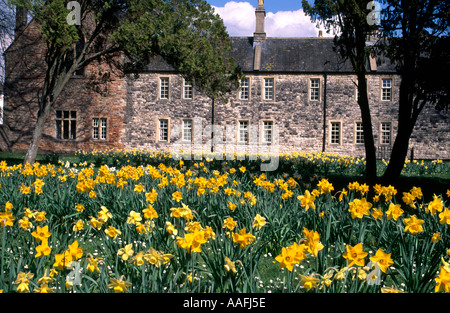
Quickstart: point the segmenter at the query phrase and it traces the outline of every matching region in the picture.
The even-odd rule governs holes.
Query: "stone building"
[[[357,102],[356,76],[348,62],[344,62],[333,49],[333,39],[320,36],[313,38],[271,38],[266,36],[264,29],[265,10],[261,0],[256,10],[256,29],[253,37],[232,37],[232,54],[245,74],[240,89],[230,95],[227,103],[214,103],[214,151],[287,152],[305,152],[322,151],[347,155],[364,156],[364,149],[361,116]],[[212,112],[211,101],[190,82],[186,81],[160,57],[154,57],[138,76],[133,73],[118,74],[101,64],[91,64],[71,79],[49,117],[40,146],[41,151],[63,152],[72,153],[78,150],[103,150],[112,148],[162,150],[192,149],[196,151],[210,150]],[[43,50],[36,25],[31,22],[18,35],[5,54],[6,64],[5,105],[2,148],[21,152],[28,148],[34,125],[36,112],[36,89],[40,87],[43,71],[41,66]],[[396,133],[400,79],[391,63],[373,59],[368,61],[367,83],[377,153],[380,158],[388,158]],[[415,158],[434,159],[450,159],[450,116],[428,105],[420,116],[410,142]],[[108,73],[108,87],[101,93],[91,79]]]

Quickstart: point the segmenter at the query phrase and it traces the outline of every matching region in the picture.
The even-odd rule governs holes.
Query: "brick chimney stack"
[[[266,34],[264,28],[265,19],[266,13],[264,6],[264,0],[258,0],[259,2],[255,12],[256,18],[256,29],[254,33],[254,42],[257,43],[262,43],[264,42],[266,38]]]
[[[26,8],[17,7],[16,5],[16,22],[14,34],[15,38],[17,38],[24,30],[27,24],[27,12]]]

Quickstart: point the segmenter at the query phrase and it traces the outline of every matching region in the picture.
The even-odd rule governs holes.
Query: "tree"
[[[426,104],[430,104],[441,110],[449,106],[449,87],[448,80],[442,78],[447,76],[450,68],[449,47],[449,19],[450,5],[449,1],[429,0],[410,0],[392,1],[383,1],[384,8],[382,12],[381,29],[383,36],[377,46],[396,66],[401,77],[398,120],[398,129],[388,166],[382,178],[386,182],[395,182],[401,174],[408,151],[410,138],[417,120]]]
[[[306,0],[302,0],[303,10],[310,16],[312,21],[324,25],[328,32],[333,30],[336,35],[334,39],[335,45],[343,59],[350,62],[357,77],[358,99],[358,104],[360,108],[361,114],[364,138],[366,161],[366,180],[370,183],[375,183],[377,176],[376,153],[367,90],[366,75],[367,71],[366,68],[369,56],[373,52],[371,47],[366,46],[366,40],[373,32],[376,26],[366,20],[370,10],[367,9],[368,0],[315,0],[313,6]]]
[[[14,29],[15,25],[14,16],[14,11],[13,9],[6,0],[0,0],[0,82],[3,83],[4,79],[4,64],[3,53],[9,45],[13,39],[14,35]]]
[[[75,71],[79,70],[94,61],[101,59],[107,62],[116,62],[121,54],[129,61],[125,64],[117,64],[121,70],[142,65],[153,55],[160,55],[186,78],[194,80],[201,90],[218,90],[218,96],[223,89],[216,89],[212,77],[219,79],[228,78],[229,82],[237,78],[231,74],[236,71],[236,67],[226,59],[226,52],[230,50],[231,44],[222,21],[213,11],[210,5],[203,0],[79,0],[79,11],[66,7],[66,0],[53,0],[39,1],[29,0],[16,5],[24,5],[30,11],[40,30],[46,50],[45,57],[45,76],[39,92],[37,118],[30,146],[25,157],[24,163],[34,163],[45,124],[51,108]],[[82,47],[76,45],[81,37],[85,38]],[[208,71],[200,69],[207,65]]]

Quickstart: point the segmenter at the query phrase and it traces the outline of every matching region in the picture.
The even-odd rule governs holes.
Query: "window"
[[[188,81],[184,81],[183,94],[183,98],[186,99],[193,99],[193,87],[192,82]]]
[[[264,81],[264,100],[273,100],[274,98],[274,79],[272,78],[265,78]]]
[[[168,141],[169,137],[169,120],[167,119],[160,119],[159,122],[159,141]]]
[[[59,139],[72,140],[76,139],[76,123],[77,111],[70,111],[56,110],[56,138]]]
[[[341,122],[331,122],[330,143],[333,144],[340,144],[341,142]]]
[[[263,127],[262,132],[263,130],[262,137],[262,142],[264,143],[271,144],[273,139],[273,121],[263,121]]]
[[[392,80],[390,79],[382,79],[382,88],[381,93],[382,101],[391,101],[392,99]]]
[[[241,78],[240,84],[239,99],[242,100],[249,100],[249,78],[243,78],[242,80]]]
[[[163,77],[165,78],[160,78],[160,99],[169,99],[169,78],[167,77]]]
[[[320,100],[320,79],[316,78],[310,80],[310,100],[312,101],[316,101]]]
[[[363,126],[362,122],[356,122],[355,125],[355,144],[364,144],[364,137]]]
[[[107,138],[107,119],[105,118],[93,118],[92,123],[93,130],[92,133],[92,138],[95,140],[106,140]]]
[[[380,143],[386,145],[392,144],[391,143],[391,123],[389,122],[382,122],[380,126]]]
[[[238,128],[238,143],[247,143],[249,139],[249,122],[247,121],[239,121]]]
[[[192,141],[192,135],[193,131],[192,124],[192,120],[188,119],[187,120],[183,120],[182,137],[183,140],[186,141]]]

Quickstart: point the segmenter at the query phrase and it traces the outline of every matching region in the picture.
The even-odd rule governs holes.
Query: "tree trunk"
[[[397,135],[395,139],[389,163],[382,178],[383,184],[395,184],[398,180],[404,167],[405,160],[407,156],[409,146],[409,142],[415,123],[422,108],[414,108],[415,101],[419,101],[417,97],[414,97],[415,91],[415,74],[413,70],[414,66],[414,58],[409,55],[405,59],[405,68],[401,75],[401,79],[399,94],[398,128]]]
[[[411,88],[409,88],[410,83],[408,78],[403,78],[402,82],[400,86],[399,111],[398,122],[398,128],[397,135],[395,139],[390,158],[389,163],[382,178],[383,184],[395,184],[398,180],[404,167],[404,165],[408,151],[410,137],[412,133],[418,112],[413,113],[413,105],[410,93]]]
[[[214,151],[214,135],[215,111],[215,99],[216,98],[212,97],[211,106],[211,148],[210,150],[212,154]]]
[[[395,184],[397,183],[403,169],[407,155],[409,146],[409,141],[412,131],[410,131],[404,127],[399,129],[393,147],[390,160],[388,165],[382,178],[382,182],[385,184]]]
[[[358,104],[360,108],[363,128],[364,140],[365,151],[366,159],[366,180],[369,185],[376,183],[377,179],[377,167],[376,152],[373,134],[372,124],[367,92],[367,85],[365,75],[365,73],[358,73],[358,89],[359,95],[358,100]]]
[[[40,140],[41,140],[45,124],[50,111],[51,105],[47,101],[49,100],[41,100],[45,102],[45,103],[39,106],[40,108],[37,114],[37,118],[30,145],[27,151],[24,161],[24,165],[28,163],[34,164],[37,156],[39,145]]]

